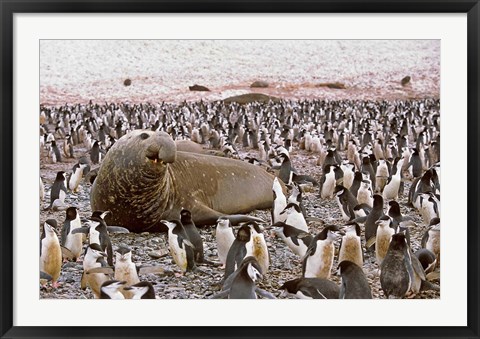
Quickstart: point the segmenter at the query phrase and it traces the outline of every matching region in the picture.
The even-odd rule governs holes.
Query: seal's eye
[[[140,133],[140,138],[144,140],[150,137],[149,136],[147,133],[142,133],[141,135]]]

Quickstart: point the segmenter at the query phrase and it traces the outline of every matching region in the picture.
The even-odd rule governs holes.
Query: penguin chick
[[[244,299],[257,299],[257,292],[258,290],[255,284],[256,281],[263,278],[261,268],[255,257],[249,256],[243,259],[236,271],[232,273],[230,277],[226,280],[221,292],[214,296],[213,298]]]
[[[217,251],[219,259],[224,268],[225,266],[228,252],[232,244],[235,239],[235,235],[233,234],[233,230],[231,227],[229,219],[222,217],[218,219],[215,235],[217,246]]]
[[[360,239],[361,231],[360,226],[356,223],[348,227],[345,235],[341,238],[338,260],[339,263],[343,261],[350,261],[354,263],[360,267],[363,267],[364,256],[361,244],[361,237]]]
[[[196,267],[194,257],[194,246],[190,241],[179,219],[170,221],[162,220],[161,223],[168,227],[168,236],[169,250],[172,257],[175,262],[182,272],[194,271]]]
[[[253,243],[251,235],[251,228],[247,225],[242,225],[237,232],[236,237],[231,246],[228,252],[226,261],[225,272],[223,279],[224,282],[231,274],[235,272],[243,260],[247,256],[247,252],[252,253],[253,251]]]
[[[123,288],[126,283],[125,281],[111,280],[107,281],[106,281],[101,285],[100,290],[100,298],[98,299],[125,299],[124,295],[122,293]]]
[[[302,272],[304,278],[318,278],[329,279],[330,277],[333,264],[335,248],[334,245],[334,241],[337,237],[338,226],[332,225],[325,227],[321,232],[314,237],[303,259]]]
[[[279,181],[277,177],[275,177],[273,183],[272,192],[273,190],[273,204],[271,212],[272,224],[281,221],[286,221],[287,213],[281,214],[281,212],[287,207],[287,200],[284,194],[281,186]]]
[[[371,289],[364,273],[361,267],[352,262],[347,260],[340,262],[339,267],[340,272],[342,279],[342,281],[339,295],[339,299],[372,299]]]
[[[294,294],[297,298],[302,299],[338,299],[340,290],[337,284],[331,281],[326,279],[314,278],[298,278],[285,282],[279,289],[285,290],[289,293]]]
[[[52,280],[53,287],[58,287],[57,281],[60,275],[62,264],[62,254],[60,244],[56,232],[57,222],[53,219],[48,219],[44,224],[43,230],[40,242],[40,271],[46,273],[51,276]]]
[[[76,207],[69,207],[66,211],[66,217],[62,228],[61,239],[61,245],[67,249],[72,253],[73,257],[72,259],[75,261],[81,256],[83,243],[82,234],[74,234],[73,232],[74,230],[82,227],[80,217],[77,211]]]
[[[99,244],[95,243],[91,243],[87,248],[84,256],[83,265],[83,272],[81,280],[81,287],[84,291],[88,287],[91,289],[95,297],[96,298],[100,298],[101,293],[100,289],[102,285],[105,281],[111,280],[110,275],[105,273],[91,273],[88,271],[99,268],[104,268],[108,267],[108,266],[104,259],[107,255],[105,253],[101,248]]]
[[[124,287],[123,289],[127,291],[132,295],[131,299],[156,299],[154,287],[153,287],[152,283],[151,283],[147,281],[143,281],[136,284],[129,286]]]
[[[413,283],[413,269],[405,236],[403,233],[398,233],[393,235],[386,255],[382,263],[381,268],[380,279],[381,287],[385,295],[389,299],[402,299],[410,289]]]
[[[280,237],[284,242],[294,253],[302,258],[304,257],[309,246],[313,238],[309,233],[298,229],[292,226],[282,222],[278,222],[272,225],[274,231],[276,235]]]

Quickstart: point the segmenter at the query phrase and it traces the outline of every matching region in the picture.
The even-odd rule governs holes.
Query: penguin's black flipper
[[[417,256],[416,257],[410,249],[410,256],[412,264],[413,269],[416,274],[424,281],[426,280],[426,277],[425,272]]]
[[[109,266],[113,266],[113,251],[111,242],[109,238],[107,240],[106,252],[107,254],[107,261]]]
[[[440,286],[431,282],[427,280],[422,280],[421,284],[420,291],[427,291],[429,290],[440,291]]]
[[[117,233],[129,233],[131,232],[127,229],[123,227],[119,226],[107,226],[107,230],[108,232]]]
[[[232,226],[235,226],[241,223],[246,222],[252,222],[265,223],[265,220],[262,219],[257,217],[247,215],[239,214],[235,214],[231,215],[223,215],[219,217],[230,219],[229,220]]]
[[[309,182],[313,184],[315,186],[319,185],[318,184],[317,180],[316,180],[312,177],[308,175],[299,175],[295,173],[293,173],[292,176],[292,181],[298,184],[303,184]]]
[[[76,228],[72,231],[72,234],[76,234],[80,233],[87,234],[89,233],[89,227],[87,226],[84,226]]]
[[[255,293],[263,298],[268,299],[277,299],[273,294],[265,290],[258,288],[260,287],[255,287]]]
[[[327,299],[327,297],[323,294],[318,289],[313,286],[302,286],[300,290],[302,291],[302,293],[314,299]]]
[[[209,299],[228,299],[228,296],[230,292],[230,289],[226,290],[224,290],[210,297]]]
[[[349,222],[346,223],[346,225],[352,225],[356,223],[359,224],[364,224],[366,222],[367,216],[363,216],[365,217],[359,217],[349,221]]]
[[[67,236],[70,231],[70,222],[65,222],[62,228],[60,243],[63,247],[64,246],[67,238]]]

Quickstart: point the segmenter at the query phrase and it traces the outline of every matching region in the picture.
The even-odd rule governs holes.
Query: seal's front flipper
[[[230,223],[234,226],[238,225],[239,223],[246,222],[252,222],[250,221],[261,223],[266,223],[266,221],[260,218],[248,215],[236,214],[234,215],[221,215],[221,217],[229,219]]]

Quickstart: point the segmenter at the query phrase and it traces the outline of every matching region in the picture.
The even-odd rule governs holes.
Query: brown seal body
[[[178,218],[182,208],[190,210],[195,224],[199,225],[214,224],[219,216],[250,212],[256,209],[266,209],[272,206],[273,198],[272,189],[274,177],[259,167],[238,160],[193,153],[177,151],[175,143],[168,134],[161,132],[154,132],[146,130],[135,130],[120,138],[108,152],[99,170],[91,190],[91,210],[111,210],[107,223],[123,226],[133,232],[152,231],[165,231],[164,227],[159,221]]]

